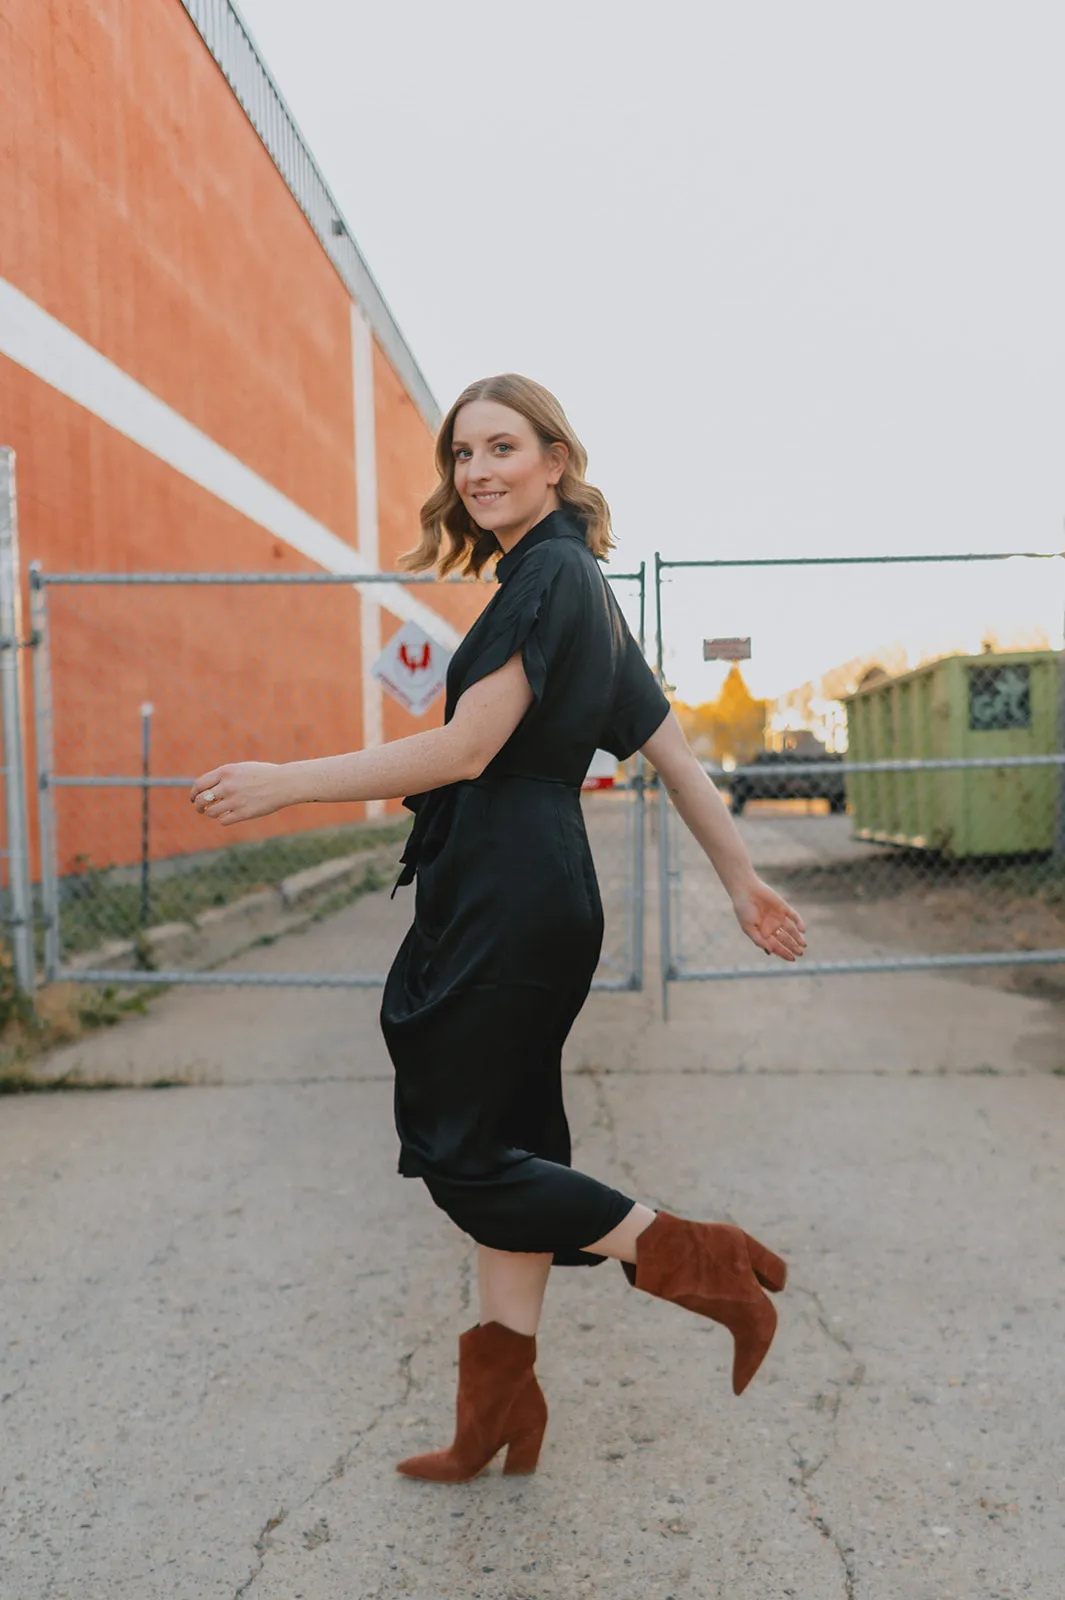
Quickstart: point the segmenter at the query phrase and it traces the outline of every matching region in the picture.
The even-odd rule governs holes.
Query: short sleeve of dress
[[[635,638],[629,632],[625,652],[617,682],[609,721],[602,742],[604,748],[621,760],[625,760],[641,748],[658,728],[669,713],[669,703],[646,661]]]
[[[476,648],[472,658],[460,673],[459,693],[503,667],[520,649],[525,673],[536,702],[542,699],[551,665],[578,629],[580,605],[572,584],[565,583],[558,546],[547,545],[530,552],[476,625]]]

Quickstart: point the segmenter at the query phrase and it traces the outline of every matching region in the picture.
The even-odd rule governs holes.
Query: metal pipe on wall
[[[21,645],[21,604],[14,450],[0,446],[0,713],[2,720],[4,791],[11,913],[11,939],[15,980],[20,991],[30,996],[36,987],[31,892],[28,851],[28,828],[22,724]]]

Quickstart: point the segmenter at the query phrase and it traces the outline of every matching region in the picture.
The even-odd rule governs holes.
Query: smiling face
[[[505,552],[531,528],[560,505],[556,487],[563,474],[568,451],[562,442],[544,446],[529,421],[519,412],[496,401],[476,400],[464,405],[456,415],[452,437],[452,456],[455,488],[474,523],[493,534]]]

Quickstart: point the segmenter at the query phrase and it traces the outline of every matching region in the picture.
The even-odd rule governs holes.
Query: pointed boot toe
[[[503,1472],[513,1475],[535,1471],[547,1422],[547,1406],[534,1372],[536,1340],[494,1322],[468,1329],[460,1338],[458,1388],[455,1438],[449,1449],[410,1457],[396,1465],[402,1475],[427,1481],[456,1483],[467,1481],[482,1472],[501,1449],[508,1448]]]
[[[638,1289],[680,1305],[725,1326],[734,1338],[733,1389],[738,1396],[745,1390],[766,1357],[776,1331],[778,1316],[764,1289],[780,1292],[787,1279],[786,1263],[758,1241],[731,1224],[690,1222],[659,1210],[653,1223],[638,1237],[636,1270],[630,1278]]]

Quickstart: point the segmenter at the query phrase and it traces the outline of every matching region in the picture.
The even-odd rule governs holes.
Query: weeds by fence
[[[78,859],[78,871],[60,882],[64,950],[69,956],[79,955],[109,940],[135,939],[149,927],[193,920],[203,911],[230,905],[264,889],[277,887],[292,875],[323,863],[392,846],[397,860],[410,823],[404,819],[387,825],[360,824],[239,844],[199,857],[152,863],[147,923],[144,919],[139,869],[96,864],[84,857]]]

